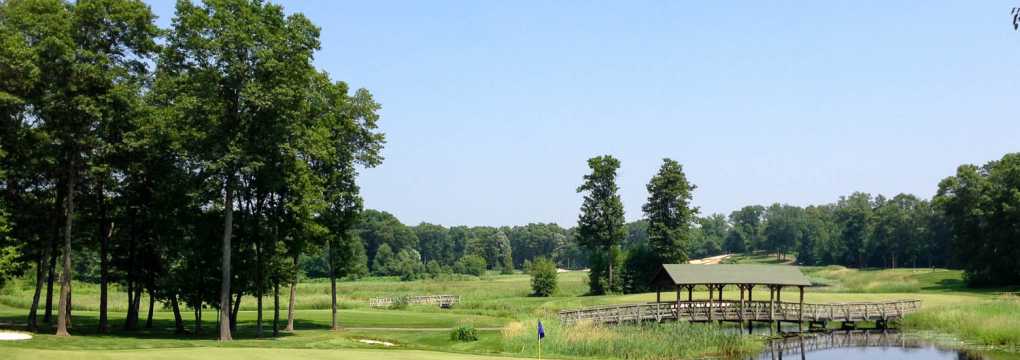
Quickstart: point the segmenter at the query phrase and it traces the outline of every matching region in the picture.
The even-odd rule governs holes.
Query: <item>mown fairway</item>
[[[244,298],[235,342],[225,343],[215,341],[215,309],[206,309],[202,335],[174,336],[172,313],[157,303],[153,328],[130,332],[119,331],[126,296],[118,290],[112,297],[114,334],[95,335],[98,301],[96,288],[88,284],[75,284],[73,338],[56,338],[47,330],[30,341],[0,342],[1,351],[15,359],[84,358],[92,359],[163,358],[255,359],[280,357],[365,359],[382,357],[397,359],[483,359],[490,355],[535,357],[538,351],[533,341],[535,321],[541,319],[549,330],[544,355],[554,357],[582,357],[611,358],[676,355],[695,356],[756,350],[757,337],[724,336],[712,326],[615,330],[586,328],[560,329],[555,319],[556,310],[601,304],[654,301],[655,293],[607,296],[584,296],[586,273],[574,272],[559,274],[560,290],[555,297],[543,298],[529,297],[529,277],[524,275],[498,275],[403,282],[385,277],[339,283],[342,307],[339,316],[343,331],[329,332],[328,282],[304,282],[298,287],[296,331],[270,339],[272,311],[267,305],[264,315],[267,339],[254,338],[255,300]],[[947,333],[971,342],[1006,347],[1020,345],[1020,299],[1003,291],[970,291],[961,286],[961,272],[949,270],[909,269],[864,271],[835,267],[805,268],[804,272],[818,285],[807,292],[805,301],[818,303],[916,298],[924,301],[924,310],[903,322],[905,328]],[[367,306],[368,297],[449,293],[462,296],[462,302],[449,311],[430,306],[412,306],[404,310],[372,309]],[[32,290],[27,281],[15,281],[0,292],[0,323],[17,329],[23,323]],[[468,324],[479,328],[479,342],[458,342],[450,340],[448,328]],[[394,343],[394,347],[366,344],[358,340],[376,340]],[[191,312],[184,311],[185,325],[191,332],[194,328]],[[657,341],[683,345],[663,351]],[[724,298],[737,298],[736,289],[725,289]],[[281,326],[285,323],[286,309],[281,310]],[[703,291],[694,293],[696,297],[708,297]],[[756,298],[769,297],[764,290]]]

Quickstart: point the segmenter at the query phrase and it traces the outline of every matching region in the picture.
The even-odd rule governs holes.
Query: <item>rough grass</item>
[[[270,360],[291,358],[316,360],[322,359],[369,360],[387,359],[396,360],[490,360],[515,358],[496,356],[485,356],[414,350],[375,350],[347,349],[342,351],[307,349],[262,349],[240,348],[202,348],[198,349],[176,349],[112,351],[63,351],[28,349],[13,349],[5,352],[5,359],[18,360],[47,360],[51,359],[58,360],[71,359],[94,360],[146,359],[161,360],[191,359],[202,360]]]
[[[927,308],[920,312],[907,317],[902,323],[904,327],[911,329],[928,330],[942,332],[948,332],[966,341],[983,345],[1012,346],[1020,346],[1020,299],[1003,298],[989,302],[948,305]]]
[[[724,332],[714,325],[675,323],[610,326],[599,326],[588,323],[581,323],[570,326],[561,326],[558,321],[542,322],[547,336],[542,342],[542,353],[551,357],[643,359],[666,359],[699,358],[714,356],[731,357],[754,354],[763,347],[759,338]],[[539,346],[537,339],[537,320],[512,322],[503,329],[504,351],[532,356],[538,356]]]
[[[48,358],[39,349],[82,351],[53,357],[70,358],[95,358],[97,350],[120,350],[126,353],[143,348],[208,348],[228,359],[240,353],[219,352],[221,348],[354,349],[379,349],[356,340],[369,339],[394,343],[398,349],[433,350],[461,353],[537,356],[534,323],[542,318],[549,335],[544,342],[544,355],[569,358],[583,357],[649,359],[724,356],[754,352],[761,343],[757,338],[726,333],[714,326],[674,324],[604,328],[587,326],[565,329],[555,322],[558,310],[605,304],[654,301],[656,293],[598,296],[583,296],[587,289],[585,272],[559,273],[560,290],[553,298],[530,297],[530,278],[525,275],[494,275],[402,282],[389,277],[338,282],[341,303],[340,322],[345,331],[329,332],[329,283],[320,280],[298,284],[297,331],[274,340],[254,339],[255,299],[246,296],[242,303],[241,321],[233,343],[215,342],[216,309],[205,309],[204,335],[173,335],[172,313],[157,304],[155,329],[130,332],[120,330],[126,306],[126,294],[116,287],[111,288],[111,320],[115,333],[101,336],[95,334],[98,285],[78,283],[74,284],[74,319],[71,339],[52,337],[49,327],[33,340],[21,342],[0,342],[0,354],[33,358]],[[905,328],[953,334],[977,344],[1017,345],[1019,306],[998,290],[973,291],[962,287],[962,275],[959,271],[922,269],[866,270],[862,271],[837,267],[810,267],[803,270],[815,282],[827,285],[808,289],[804,301],[815,303],[874,301],[914,298],[922,300],[925,310],[904,320]],[[30,281],[19,278],[0,291],[0,327],[18,327],[23,323],[32,292]],[[366,304],[370,297],[453,293],[461,296],[461,303],[446,311],[435,306],[415,305],[403,310],[370,309]],[[467,324],[478,328],[479,341],[469,342],[450,341],[449,328]],[[782,300],[795,301],[798,293],[794,288],[783,291]],[[739,299],[737,288],[727,287],[724,292],[725,299]],[[763,288],[755,290],[753,298],[768,300],[768,291]],[[265,312],[267,335],[272,312],[267,298]],[[184,312],[185,327],[193,328],[191,311]],[[707,299],[707,292],[700,288],[694,292],[695,299]],[[663,292],[662,300],[673,300],[674,292]],[[143,300],[142,313],[147,312],[147,301]]]
[[[945,292],[966,290],[963,279],[963,272],[959,270],[935,269],[900,269],[866,270],[851,269],[841,266],[828,266],[824,267],[803,267],[804,272],[816,286],[817,291],[861,293],[904,293],[927,292]]]

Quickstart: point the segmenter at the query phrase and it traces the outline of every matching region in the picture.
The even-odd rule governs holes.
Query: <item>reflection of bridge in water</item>
[[[756,359],[782,360],[785,356],[790,359],[807,359],[807,354],[813,352],[833,349],[856,348],[921,348],[930,347],[930,343],[913,337],[907,336],[895,330],[845,330],[841,331],[803,333],[802,337],[795,335],[769,341],[764,350]],[[983,359],[978,354],[976,358],[966,352],[958,352],[954,357],[958,359]],[[853,356],[853,354],[844,354],[848,356]]]

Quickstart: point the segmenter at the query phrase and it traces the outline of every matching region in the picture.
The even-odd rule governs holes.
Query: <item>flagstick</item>
[[[538,359],[541,359],[542,339],[543,338],[539,338],[538,355]]]

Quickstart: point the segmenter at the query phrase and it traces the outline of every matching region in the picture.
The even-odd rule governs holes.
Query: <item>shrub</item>
[[[481,276],[485,273],[486,265],[487,265],[485,259],[477,255],[467,255],[458,260],[455,264],[454,269],[455,272],[462,274]]]
[[[452,330],[450,338],[455,341],[461,341],[465,342],[476,341],[478,340],[476,329],[471,325],[462,325]]]
[[[552,261],[545,258],[537,258],[531,265],[531,284],[534,295],[546,297],[552,295],[557,290],[557,277],[558,277],[556,264]]]

